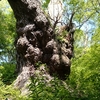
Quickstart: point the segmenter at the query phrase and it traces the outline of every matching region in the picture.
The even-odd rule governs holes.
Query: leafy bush
[[[9,64],[5,63],[5,64],[2,65],[4,66],[0,66],[0,100],[29,100],[25,97],[23,97],[20,95],[20,91],[14,88],[13,83],[14,79],[15,81],[16,76],[14,72],[15,70],[15,65],[11,64]],[[9,85],[10,84],[12,85]]]
[[[67,97],[67,100],[70,100],[71,99],[71,95],[69,91],[68,92],[68,87],[66,83],[64,85],[64,82],[60,80],[55,77],[55,79],[54,79],[49,83],[44,83],[46,82],[42,79],[38,79],[38,78],[32,80],[32,84],[30,85],[30,89],[32,92],[30,96],[30,98],[32,98],[34,100],[66,100]]]
[[[8,63],[4,63],[2,67],[1,65],[1,71],[0,72],[2,73],[1,78],[2,82],[4,82],[6,84],[10,84],[14,81],[16,77],[15,70],[15,65],[13,64]]]

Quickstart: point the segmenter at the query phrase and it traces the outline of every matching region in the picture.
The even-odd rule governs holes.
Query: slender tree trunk
[[[47,66],[49,70],[50,75],[52,75],[55,73],[57,73],[59,78],[62,79],[66,79],[66,75],[69,75],[70,73],[70,67],[71,63],[70,60],[72,56],[73,52],[73,34],[75,33],[68,30],[65,30],[70,33],[64,38],[69,42],[63,42],[65,43],[60,42],[57,40],[55,34],[54,36],[54,31],[50,24],[49,20],[48,19],[44,14],[41,8],[41,4],[40,4],[39,0],[8,0],[8,1],[12,8],[16,19],[16,29],[17,37],[15,41],[15,45],[17,54],[16,53],[17,67],[17,72],[19,73],[16,84],[20,89],[28,79],[32,76],[34,76],[34,73],[37,67],[36,64],[37,63],[41,61],[42,63],[46,63]]]

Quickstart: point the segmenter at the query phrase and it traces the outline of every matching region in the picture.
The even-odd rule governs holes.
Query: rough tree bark
[[[34,76],[34,73],[37,68],[36,63],[38,63],[40,60],[42,63],[46,63],[47,66],[49,70],[50,75],[53,75],[54,73],[58,73],[57,74],[60,79],[66,79],[66,75],[69,75],[70,73],[70,68],[71,64],[70,60],[73,54],[73,39],[74,31],[72,31],[72,23],[71,21],[70,25],[65,25],[67,26],[65,29],[68,34],[67,35],[65,38],[67,41],[68,42],[58,42],[60,41],[56,39],[56,36],[52,27],[48,19],[43,12],[41,8],[41,4],[40,4],[39,0],[8,0],[8,1],[12,8],[16,19],[16,29],[17,37],[15,41],[15,45],[17,54],[16,53],[17,67],[17,71],[19,74],[17,78],[16,87],[17,85],[20,89],[24,83],[32,76]]]

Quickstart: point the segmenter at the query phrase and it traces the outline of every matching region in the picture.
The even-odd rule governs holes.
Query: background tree
[[[0,65],[2,66],[6,66],[3,68],[7,70],[3,71],[4,75],[3,73],[2,77],[3,78],[2,81],[7,84],[13,83],[12,82],[14,79],[15,75],[12,76],[12,73],[15,73],[12,71],[15,71],[15,63],[16,65],[15,58],[15,50],[14,46],[15,30],[15,21],[14,16],[11,9],[10,8],[7,4],[7,1],[3,1],[2,4],[0,1],[0,8],[1,6],[0,13],[0,17],[1,15],[0,22],[1,22],[0,25]],[[9,69],[11,68],[12,70]],[[7,74],[8,73],[10,74]]]

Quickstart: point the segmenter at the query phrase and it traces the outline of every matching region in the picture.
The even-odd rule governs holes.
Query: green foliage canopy
[[[73,11],[75,14],[73,18],[73,22],[76,24],[75,41],[74,47],[75,55],[73,59],[72,60],[71,74],[68,81],[67,79],[65,82],[68,86],[63,85],[61,80],[55,79],[55,80],[51,82],[52,87],[47,86],[39,80],[32,80],[32,83],[30,87],[32,91],[31,97],[29,97],[28,100],[32,100],[34,98],[38,100],[66,100],[99,100],[100,96],[100,45],[100,35],[99,37],[100,31],[100,4],[99,0],[63,0],[64,4],[63,23],[68,22]],[[15,36],[16,38],[15,31],[15,21],[14,16],[11,9],[5,0],[2,0],[2,3],[0,0],[0,89],[1,87],[0,94],[0,98],[1,100],[5,99],[9,97],[15,100],[27,100],[28,99],[24,98],[19,97],[20,92],[16,93],[17,90],[12,89],[12,85],[5,85],[5,83],[11,84],[15,78],[14,74],[15,68],[15,63],[12,64],[12,62],[15,62],[15,58],[14,41]],[[46,10],[50,0],[43,0],[43,4],[42,6],[44,10]],[[36,83],[39,82],[37,86]]]

